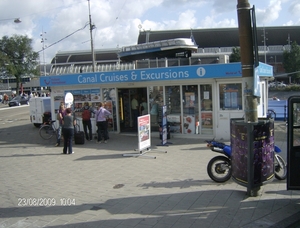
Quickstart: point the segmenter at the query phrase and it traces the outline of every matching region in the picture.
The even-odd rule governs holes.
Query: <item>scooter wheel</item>
[[[216,156],[210,160],[207,166],[207,172],[210,178],[214,181],[220,183],[228,181],[231,177],[232,172],[231,168],[231,164],[230,160],[226,157],[222,156]]]

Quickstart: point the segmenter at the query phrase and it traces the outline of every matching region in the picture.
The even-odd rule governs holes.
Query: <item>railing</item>
[[[174,38],[176,39],[163,40],[159,41],[151,42],[135,45],[122,47],[122,52],[128,52],[132,51],[143,50],[160,47],[179,46],[183,45],[184,46],[195,46],[191,39],[185,38]]]
[[[287,101],[285,100],[280,101],[270,100],[268,103],[268,115],[271,112],[275,113],[275,117],[274,120],[280,120],[287,121]]]
[[[72,64],[68,65],[64,64],[66,65],[56,65],[51,68],[50,76],[51,75],[71,74],[76,73],[85,73],[92,72],[92,66],[91,64],[81,65],[75,65],[75,66]],[[96,72],[103,72],[121,70],[130,70],[135,69],[135,65],[133,63],[115,64],[109,63],[111,64],[105,64],[97,65],[95,69]]]

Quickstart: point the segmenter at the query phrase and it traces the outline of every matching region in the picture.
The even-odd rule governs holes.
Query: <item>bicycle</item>
[[[54,123],[57,121],[55,120],[50,120],[49,122],[45,123],[41,126],[39,130],[39,134],[43,139],[47,140],[53,137],[53,135],[55,135],[57,139],[57,133],[58,129],[56,127]]]
[[[57,139],[58,132],[58,128],[56,128],[55,124],[56,120],[48,120],[50,121],[45,123],[40,127],[39,132],[40,137],[46,140],[50,139],[55,135]],[[76,126],[75,124],[74,129],[79,129],[78,119],[76,119]]]

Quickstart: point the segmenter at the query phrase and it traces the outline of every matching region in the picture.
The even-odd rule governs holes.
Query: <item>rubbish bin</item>
[[[235,182],[243,186],[247,187],[249,192],[253,189],[259,187],[274,177],[274,119],[268,119],[260,118],[257,123],[250,123],[244,122],[244,119],[238,118],[232,118],[230,122],[231,144],[232,152],[231,156],[232,168],[232,177]]]
[[[163,133],[163,129],[162,125],[159,125],[159,136],[161,140],[162,138]],[[170,126],[171,125],[167,124],[167,139],[170,139]]]

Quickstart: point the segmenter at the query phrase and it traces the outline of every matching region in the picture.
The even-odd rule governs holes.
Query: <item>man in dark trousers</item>
[[[82,109],[82,122],[85,135],[87,141],[91,141],[92,139],[92,128],[91,119],[92,113],[95,113],[94,110],[90,107],[88,102],[86,102],[85,101],[84,106]]]
[[[104,138],[104,143],[107,143],[108,136],[107,133],[107,116],[111,115],[111,114],[108,110],[103,107],[103,103],[101,102],[100,101],[98,109],[95,115],[96,119],[97,126],[98,128],[97,133],[98,131],[97,143],[101,143],[102,139],[102,133]]]
[[[132,124],[134,129],[138,130],[137,129],[137,119],[139,115],[139,103],[137,99],[138,99],[138,95],[136,93],[133,97],[133,99],[131,101],[132,117],[133,124]]]

